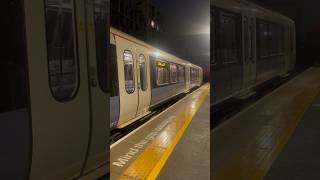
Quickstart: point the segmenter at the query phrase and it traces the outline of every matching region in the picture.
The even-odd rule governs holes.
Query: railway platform
[[[318,96],[311,106],[304,115],[292,136],[289,140],[287,144],[277,159],[273,164],[267,174],[264,180],[285,180],[283,179],[298,180],[304,179],[313,180],[320,180],[320,168],[319,164],[320,156],[319,151],[320,153],[320,120],[320,94]]]
[[[210,145],[210,133],[209,126],[210,122],[209,105],[209,84],[206,84],[183,98],[164,111],[151,118],[150,120],[121,139],[111,145],[110,168],[110,179],[182,179],[191,179],[199,176],[200,173],[209,180],[209,167],[210,161],[209,157]],[[203,172],[199,172],[199,167],[203,167]]]
[[[313,67],[305,71],[255,103],[251,106],[231,118],[223,124],[213,130],[211,134],[213,173],[214,180],[260,180],[264,179],[268,180],[299,179],[320,179],[319,170],[319,159],[320,143],[318,140],[320,137],[319,131],[320,125],[319,116],[320,118],[320,68]]]

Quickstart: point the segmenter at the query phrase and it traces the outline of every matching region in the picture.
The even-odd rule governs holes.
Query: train
[[[188,92],[192,89],[199,87],[202,83],[203,79],[203,71],[201,67],[179,58],[163,51],[114,28],[110,29],[110,58],[112,69],[111,73],[112,77],[110,101],[110,125],[111,129],[121,129],[147,115],[162,104],[177,96]]]
[[[211,57],[210,61],[211,77],[211,98],[210,103],[212,107],[217,107],[232,98],[242,99],[249,96],[254,93],[254,88],[278,77],[282,77],[286,76],[295,68],[296,60],[296,43],[295,22],[289,18],[276,12],[271,11],[245,0],[211,0],[210,14],[211,16]]]
[[[108,24],[108,0],[95,0],[91,1],[77,0],[3,0],[1,4],[1,19],[2,25],[1,42],[3,46],[0,55],[0,77],[1,81],[0,96],[0,179],[7,179],[18,180],[25,179],[36,180],[45,179],[49,180],[66,179],[96,179],[108,173],[109,145],[109,112],[109,95],[106,78],[107,49],[109,40],[107,30],[110,28]]]
[[[96,179],[109,173],[110,150],[109,145],[111,128],[123,128],[148,113],[175,96],[186,92],[201,85],[202,81],[202,68],[162,51],[110,27],[109,0],[27,0],[2,0],[1,5],[1,20],[2,24],[1,43],[4,45],[0,54],[0,78],[1,82],[0,95],[0,179],[10,179],[14,180],[27,179],[33,180],[44,179],[50,180],[65,179]]]

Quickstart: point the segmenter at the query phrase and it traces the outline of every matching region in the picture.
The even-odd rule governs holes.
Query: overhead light
[[[151,27],[154,28],[155,28],[155,24],[154,20],[151,20]]]

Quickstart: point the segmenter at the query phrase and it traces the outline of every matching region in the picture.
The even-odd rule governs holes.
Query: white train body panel
[[[191,89],[200,86],[202,82],[202,69],[198,66],[192,64],[184,60],[178,58],[170,54],[166,53],[124,33],[112,28],[111,31],[111,44],[113,44],[115,48],[115,58],[112,58],[116,63],[117,72],[115,72],[118,85],[118,88],[114,88],[116,92],[111,97],[111,128],[122,128],[146,115],[154,108],[176,96],[182,93],[188,92]],[[141,57],[143,57],[144,66],[140,65]],[[191,70],[193,74],[190,78]],[[159,74],[160,73],[164,74],[163,77]]]

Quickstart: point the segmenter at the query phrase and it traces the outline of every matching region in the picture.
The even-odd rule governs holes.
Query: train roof
[[[284,21],[287,21],[291,23],[294,23],[294,21],[290,18],[280,13],[267,9],[252,2],[247,0],[211,0],[211,4],[220,6],[224,7],[225,6],[230,6],[234,9],[245,8],[250,8],[251,11],[256,11],[254,12],[266,15],[271,16],[274,18],[280,19]],[[239,6],[241,7],[238,7]]]
[[[145,42],[134,37],[119,30],[113,27],[110,28],[110,33],[128,40],[132,42],[140,45],[150,50],[150,54],[152,54],[158,57],[160,58],[158,59],[169,60],[167,61],[172,60],[177,61],[177,63],[187,64],[196,67],[201,68],[200,66],[193,64],[185,60],[175,56],[171,54],[161,50]]]

